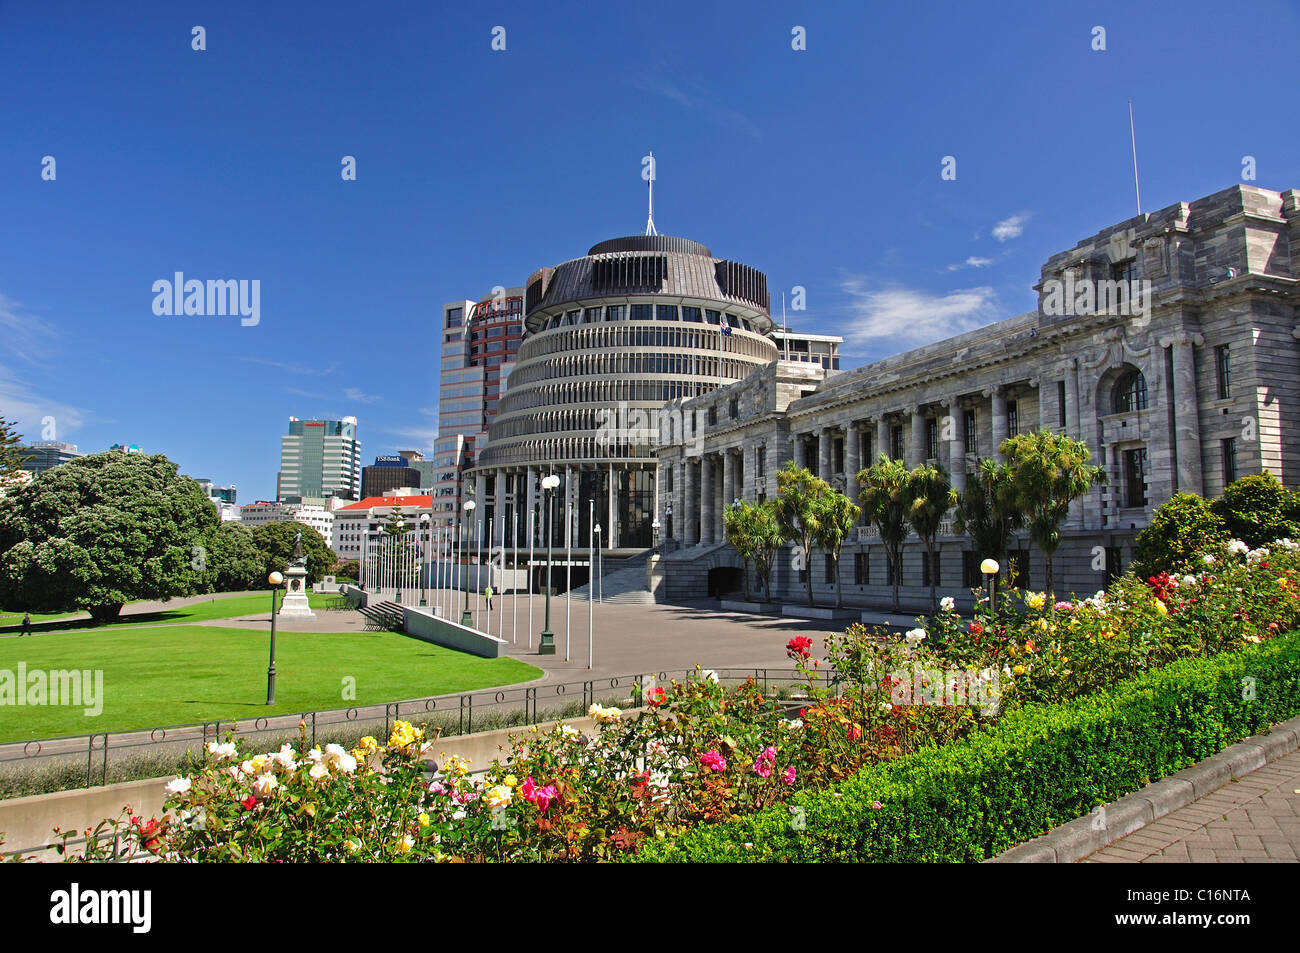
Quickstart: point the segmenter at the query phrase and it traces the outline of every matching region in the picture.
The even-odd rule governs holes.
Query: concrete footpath
[[[1299,716],[1231,746],[1214,755],[990,859],[995,863],[1148,862],[1295,862],[1300,853],[1300,723]]]

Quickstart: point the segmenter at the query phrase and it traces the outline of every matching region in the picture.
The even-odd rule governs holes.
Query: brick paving
[[[1297,862],[1300,857],[1300,751],[1296,751],[1218,788],[1207,795],[1090,855],[1082,862],[1203,863]]]

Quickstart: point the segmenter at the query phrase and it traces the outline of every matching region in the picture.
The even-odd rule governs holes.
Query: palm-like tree
[[[785,538],[802,546],[806,576],[808,605],[814,606],[811,565],[811,551],[821,531],[821,513],[817,501],[832,490],[827,483],[791,461],[777,472],[776,516]]]
[[[907,485],[908,517],[912,528],[923,543],[929,568],[929,583],[932,613],[938,611],[936,588],[936,539],[941,522],[947,511],[957,503],[957,494],[951,487],[949,474],[941,467],[924,464],[909,472]]]
[[[899,610],[899,587],[901,575],[901,548],[909,530],[909,493],[910,475],[903,461],[891,459],[883,453],[876,463],[857,474],[860,485],[859,500],[868,520],[877,527],[891,568],[894,612]]]
[[[1023,515],[1018,507],[1016,486],[1010,465],[984,458],[959,497],[954,522],[954,532],[970,535],[976,556],[982,559],[993,558],[1002,566],[1006,566],[1006,553],[1012,533],[1023,527]]]
[[[1105,483],[1107,478],[1102,467],[1089,464],[1090,452],[1086,444],[1062,434],[1041,430],[1018,435],[1003,442],[1001,452],[1008,461],[1016,490],[1018,507],[1022,512],[1032,540],[1044,553],[1046,579],[1045,586],[1049,601],[1054,601],[1053,555],[1060,542],[1060,526],[1067,517],[1071,502],[1085,495],[1093,486]]]
[[[750,600],[750,588],[748,572],[750,561],[754,562],[764,593],[770,593],[770,571],[777,550],[786,541],[777,519],[775,507],[772,501],[753,503],[742,500],[724,509],[724,531],[727,541],[736,549],[745,566],[744,593],[746,601]]]
[[[836,595],[836,607],[843,607],[839,563],[842,547],[861,514],[861,509],[844,494],[832,490],[816,500],[817,520],[816,543],[830,556]]]

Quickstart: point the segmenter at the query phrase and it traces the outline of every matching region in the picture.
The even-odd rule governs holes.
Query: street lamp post
[[[404,538],[405,520],[400,517],[397,523],[397,535],[390,538],[390,545],[395,539],[397,545],[391,548],[396,550],[393,557],[396,596],[395,600],[398,604],[402,604],[402,578],[404,574],[405,552]]]
[[[989,602],[989,609],[991,613],[995,611],[995,602],[996,582],[997,576],[1000,571],[1000,566],[998,562],[991,558],[986,558],[981,562],[980,569],[981,573],[985,575],[988,592]]]
[[[597,574],[596,579],[596,583],[599,589],[599,597],[598,601],[603,605],[603,552],[601,548],[601,527],[598,522],[594,528],[596,540]]]
[[[653,552],[656,557],[660,554],[659,543],[660,522],[657,518],[652,522],[653,544]]]
[[[279,571],[268,574],[268,582],[271,586],[272,602],[269,665],[268,669],[267,705],[272,707],[275,703],[275,688],[276,670],[275,666],[276,652],[276,596],[278,589],[285,579]]]
[[[461,572],[460,576],[464,593],[461,625],[472,628],[473,624],[471,611],[468,607],[468,596],[467,573]],[[476,504],[472,499],[465,502],[463,506],[465,515],[462,522],[464,531],[468,529],[469,521],[472,517]],[[462,542],[462,552],[467,558],[468,554],[467,546]],[[462,532],[462,541],[464,538],[464,532]]]
[[[556,474],[550,474],[542,480],[542,487],[545,492],[547,561],[547,581],[545,611],[545,623],[538,649],[538,655],[554,655],[556,650],[550,624],[550,608],[552,584],[552,531],[553,517],[552,508],[553,491],[558,487],[560,480]]]

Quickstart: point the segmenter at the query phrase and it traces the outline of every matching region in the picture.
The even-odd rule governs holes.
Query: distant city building
[[[441,317],[442,355],[439,407],[439,426],[431,469],[433,480],[420,486],[430,488],[435,499],[435,515],[440,525],[452,522],[463,498],[462,473],[473,464],[475,449],[486,441],[488,428],[497,415],[499,401],[521,340],[525,291],[524,287],[499,288],[475,302],[465,299],[444,304]]]
[[[290,416],[288,434],[282,437],[281,464],[277,479],[277,499],[284,501],[295,497],[322,500],[332,497],[353,500],[359,497],[361,480],[360,443],[357,437],[357,419],[349,416],[338,420],[302,420]]]
[[[66,443],[47,441],[38,441],[25,448],[19,448],[18,452],[31,457],[23,465],[24,469],[35,476],[61,464],[86,455],[78,451],[76,445]]]
[[[772,338],[777,346],[780,360],[794,362],[806,362],[818,364],[828,371],[840,371],[839,347],[843,342],[843,337],[828,335],[804,334],[787,330],[773,331]]]
[[[362,467],[362,487],[361,494],[363,498],[380,496],[399,487],[419,487],[422,475],[418,469],[408,465],[407,460],[398,454],[390,456],[377,456],[373,465]]]
[[[327,545],[333,549],[335,513],[323,506],[301,503],[294,503],[278,501],[260,501],[240,507],[239,521],[251,528],[275,522],[300,522],[316,530],[324,539]]]
[[[142,454],[144,451],[137,445],[112,444],[108,450],[132,454]]]
[[[402,492],[409,488],[400,488],[391,494],[364,498],[360,501],[345,505],[335,512],[333,549],[340,559],[359,560],[375,547],[390,513],[398,506],[411,531],[411,540],[427,544],[431,534],[421,530],[420,516],[434,516],[433,505],[434,498],[430,495]]]
[[[236,503],[237,491],[234,485],[226,487],[215,486],[208,478],[195,478],[216,507],[222,521],[239,521],[241,517],[241,509]]]

